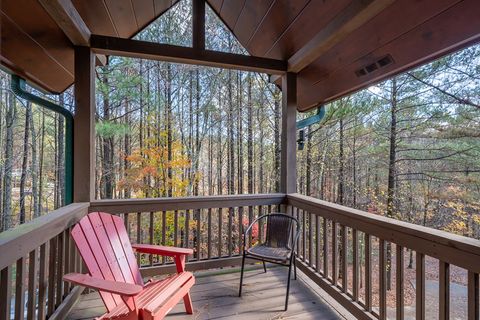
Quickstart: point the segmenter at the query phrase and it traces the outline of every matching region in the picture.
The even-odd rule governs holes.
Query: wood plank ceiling
[[[298,110],[304,111],[362,88],[400,72],[476,42],[480,39],[480,1],[475,0],[263,0],[206,0],[251,55],[286,60],[291,68],[298,72]],[[73,82],[73,50],[70,42],[36,0],[3,0],[1,11],[2,25],[1,61],[3,65],[49,91],[61,92]],[[171,7],[178,0],[72,0],[77,11],[93,34],[130,38]]]

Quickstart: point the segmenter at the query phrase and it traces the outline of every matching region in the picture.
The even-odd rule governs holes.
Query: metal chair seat
[[[282,247],[271,247],[265,244],[259,244],[246,250],[249,255],[255,256],[262,259],[272,260],[284,262],[284,263],[288,261],[292,252],[292,250],[288,248]]]

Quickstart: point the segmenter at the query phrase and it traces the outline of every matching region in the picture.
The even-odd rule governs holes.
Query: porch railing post
[[[296,82],[297,78],[295,73],[285,73],[282,77],[282,131],[281,154],[280,190],[280,192],[288,194],[296,192],[296,121],[297,99],[297,89]]]
[[[73,150],[74,164],[74,202],[89,202],[94,199],[95,149],[95,76],[95,56],[89,47],[83,47],[79,46],[75,48],[75,62],[74,66],[75,82],[74,86],[75,102],[74,129],[74,146]]]

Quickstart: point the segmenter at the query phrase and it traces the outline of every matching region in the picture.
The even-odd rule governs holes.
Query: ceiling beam
[[[193,48],[128,39],[96,35],[92,35],[90,39],[90,46],[95,53],[163,61],[231,69],[259,72],[273,74],[282,74],[286,72],[287,68],[287,61],[236,54],[207,50],[202,50]]]
[[[342,41],[352,32],[357,29],[370,20],[394,2],[396,0],[359,0],[353,1],[332,20],[304,46],[291,57],[288,59],[288,71],[298,73],[335,45]]]
[[[70,0],[39,0],[40,3],[65,34],[75,46],[88,46],[91,33],[89,29]]]
[[[192,0],[192,44],[193,48],[201,50],[205,50],[205,0]]]
[[[64,33],[75,46],[89,46],[90,40],[91,32],[70,0],[39,0],[39,2]],[[96,65],[107,65],[108,60],[105,55],[96,55]]]

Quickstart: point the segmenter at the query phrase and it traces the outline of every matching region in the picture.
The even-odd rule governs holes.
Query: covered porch
[[[301,23],[314,25],[315,17],[306,13],[299,26],[293,16],[281,35],[271,40],[285,46],[272,56],[262,53],[261,38],[251,50],[257,57],[205,50],[205,1],[193,0],[192,47],[182,47],[128,39],[135,33],[116,34],[95,34],[92,30],[93,11],[67,0],[31,2],[62,35],[61,41],[41,42],[15,37],[20,22],[14,23],[15,12],[4,13],[6,47],[2,51],[3,65],[32,84],[53,92],[60,92],[73,83],[75,87],[75,113],[73,123],[73,161],[71,185],[67,185],[72,203],[0,235],[0,319],[80,319],[96,317],[102,313],[101,303],[95,293],[83,294],[84,288],[64,282],[62,278],[66,273],[84,271],[82,261],[70,235],[71,228],[89,212],[102,211],[122,216],[132,243],[171,244],[175,246],[193,248],[195,253],[187,260],[187,270],[198,272],[198,283],[193,290],[194,309],[199,319],[220,318],[257,319],[261,318],[334,319],[350,318],[367,319],[408,318],[427,319],[429,307],[441,319],[449,319],[452,307],[450,270],[454,267],[463,268],[467,274],[465,309],[464,316],[471,320],[480,318],[479,293],[480,241],[376,215],[323,201],[296,193],[296,112],[305,111],[477,41],[480,37],[479,3],[473,0],[455,1],[424,1],[419,11],[416,1],[353,1],[344,7],[331,9],[325,17],[326,23],[297,42],[294,35],[302,32]],[[260,72],[271,74],[271,81],[282,87],[282,122],[280,184],[279,193],[115,200],[95,200],[95,66],[109,55],[114,55]],[[247,274],[244,298],[235,297],[239,275],[231,268],[240,266],[243,223],[270,212],[286,212],[301,222],[301,234],[297,244],[296,261],[301,279],[292,282],[291,307],[286,313],[281,312],[284,295],[283,268],[269,268],[266,275],[254,267]],[[74,74],[60,70],[56,78],[35,56],[16,56],[16,45],[47,50],[64,45]],[[143,276],[156,276],[176,271],[171,260],[138,255]],[[236,24],[242,12],[231,2],[207,1],[233,31],[246,30]],[[438,303],[433,307],[426,304],[427,278],[424,265],[427,258],[438,264]],[[391,29],[384,28],[393,17],[399,19],[396,13],[402,6],[418,14],[410,21]],[[244,25],[259,29],[263,20],[256,17],[257,9],[254,4],[245,15]],[[277,11],[262,11],[261,17],[272,16],[274,21],[264,34],[274,33],[283,11],[277,7]],[[356,52],[351,38],[379,41]],[[405,310],[406,288],[413,293],[414,309]],[[413,281],[405,281],[410,255],[414,264]],[[189,319],[178,305],[168,318]],[[344,52],[347,65],[336,59],[332,48]],[[394,295],[395,305],[387,304],[387,295]],[[329,72],[321,74],[325,65],[336,65]],[[369,38],[361,38],[368,30]]]

